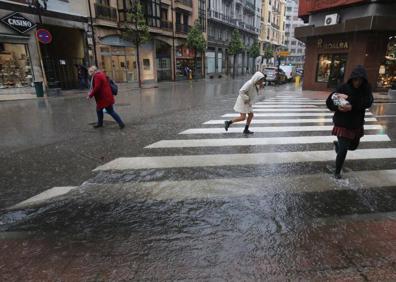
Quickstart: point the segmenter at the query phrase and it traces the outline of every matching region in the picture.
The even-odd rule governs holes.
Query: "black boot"
[[[225,121],[224,124],[225,130],[228,131],[228,129],[233,122],[230,120],[229,121]]]
[[[97,129],[103,127],[103,125],[97,124],[92,127],[95,129]]]
[[[123,123],[119,124],[119,128],[122,129],[126,128],[125,127],[125,125],[126,124]]]
[[[255,133],[249,130],[249,125],[245,125],[245,130],[244,128],[243,134],[248,134],[246,135],[251,134]]]

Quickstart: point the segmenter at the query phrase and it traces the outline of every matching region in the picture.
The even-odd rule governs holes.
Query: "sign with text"
[[[289,52],[287,51],[279,51],[278,54],[278,56],[282,57],[286,57],[289,56]]]
[[[16,12],[9,15],[1,19],[2,22],[9,27],[23,34],[36,27],[36,24],[32,22],[32,21],[20,14]]]
[[[323,10],[328,9],[339,7],[346,6],[359,3],[370,2],[366,0],[299,0],[299,16],[301,17],[310,15],[311,13]]]
[[[338,41],[326,42],[322,39],[320,37],[317,42],[317,48],[320,49],[349,49],[349,43],[346,41]]]

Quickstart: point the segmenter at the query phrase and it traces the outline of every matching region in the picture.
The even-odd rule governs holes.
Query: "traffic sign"
[[[36,33],[36,37],[40,43],[45,44],[49,44],[51,43],[53,38],[51,33],[48,30],[44,29],[38,29]]]
[[[278,55],[282,57],[286,57],[289,56],[289,52],[287,51],[280,51],[279,50]]]

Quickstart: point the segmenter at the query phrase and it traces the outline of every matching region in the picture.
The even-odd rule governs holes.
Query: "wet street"
[[[376,102],[366,115],[365,137],[357,151],[348,153],[343,179],[335,180],[332,174],[335,157],[333,145],[331,114],[325,107],[326,93],[302,91],[293,84],[267,87],[254,105],[255,115],[251,128],[255,133],[250,136],[243,136],[243,123],[232,125],[226,134],[223,121],[236,116],[232,108],[244,79],[234,80],[214,80],[160,84],[158,88],[138,90],[123,86],[115,107],[127,124],[123,131],[107,116],[104,129],[92,129],[96,117],[94,104],[79,96],[0,103],[3,134],[0,143],[0,281],[328,281],[396,281],[396,97],[376,94]]]

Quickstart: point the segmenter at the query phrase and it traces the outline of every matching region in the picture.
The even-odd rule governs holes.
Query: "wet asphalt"
[[[91,172],[97,167],[119,157],[199,155],[331,150],[331,144],[318,144],[156,149],[148,150],[143,147],[162,140],[181,139],[178,133],[189,128],[199,128],[206,121],[220,118],[223,114],[231,113],[237,92],[244,79],[231,80],[214,80],[160,84],[159,88],[121,92],[117,100],[116,109],[128,125],[122,132],[109,118],[103,129],[97,130],[90,128],[96,117],[94,105],[80,96],[0,103],[0,114],[5,135],[1,140],[0,217],[0,277],[5,281],[171,281],[180,280],[203,281],[360,281],[394,281],[396,270],[396,186],[382,184],[380,176],[375,186],[365,185],[361,179],[351,175],[339,183],[331,177],[332,162],[151,169]],[[386,133],[392,141],[384,143],[362,143],[360,149],[395,148],[396,97],[379,94],[372,110],[385,132],[368,130],[367,134]],[[4,209],[55,186],[81,186],[68,194],[33,207],[11,210]],[[344,168],[347,173],[396,169],[396,159],[349,160]],[[260,100],[287,94],[319,99],[325,97],[325,93],[302,92],[292,84],[267,88]],[[300,132],[276,133],[256,133],[253,137],[283,137],[300,136]],[[307,132],[305,136],[328,136],[329,132]],[[219,138],[219,135],[209,135],[204,138]],[[183,136],[184,139],[200,138],[196,136]],[[220,138],[232,138],[236,136],[225,135]]]

